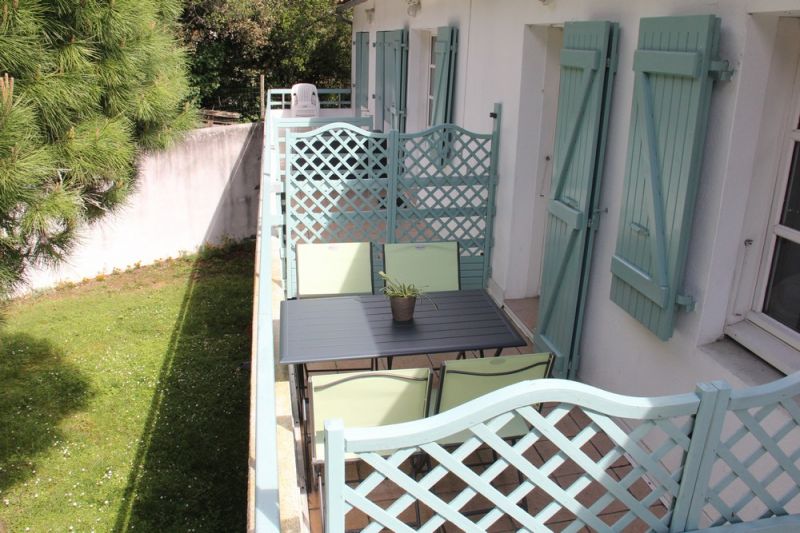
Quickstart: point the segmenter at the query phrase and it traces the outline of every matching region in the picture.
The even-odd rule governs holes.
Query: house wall
[[[203,244],[218,244],[227,239],[240,239],[255,236],[256,230],[262,130],[261,123],[211,127],[193,131],[180,143],[169,150],[145,155],[141,160],[136,190],[118,211],[83,229],[79,237],[80,243],[64,263],[54,269],[38,269],[31,272],[26,290],[47,288],[63,282],[76,281],[140,263],[144,264],[194,251]]]
[[[608,20],[620,23],[619,64],[614,90],[600,206],[609,210],[602,216],[595,243],[581,348],[580,380],[615,392],[652,395],[684,392],[700,381],[724,378],[736,386],[766,381],[779,374],[733,343],[719,342],[731,308],[745,234],[759,239],[746,212],[750,196],[766,178],[759,174],[759,144],[774,128],[762,118],[780,110],[780,98],[770,92],[769,81],[775,73],[794,68],[790,40],[779,32],[779,17],[800,17],[800,0],[735,0],[700,2],[685,0],[641,0],[633,3],[616,0],[552,0],[545,2],[530,0],[422,0],[421,9],[411,17],[406,0],[367,0],[354,8],[354,31],[369,31],[372,44],[376,31],[406,27],[412,32],[454,24],[460,28],[455,99],[455,122],[471,130],[490,131],[489,112],[496,101],[503,106],[492,282],[489,287],[502,299],[538,295],[546,192],[551,170],[546,159],[552,152],[554,83],[551,64],[558,47],[558,36],[551,28],[572,20]],[[621,204],[634,80],[632,66],[640,17],[694,14],[714,14],[722,18],[721,55],[737,70],[732,81],[715,83],[684,286],[697,302],[694,312],[680,314],[673,337],[664,343],[610,300],[610,265],[615,246]],[[371,48],[370,94],[374,93],[374,52]],[[409,91],[419,81],[410,78]]]

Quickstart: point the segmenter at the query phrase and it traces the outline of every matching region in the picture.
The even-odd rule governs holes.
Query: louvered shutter
[[[385,84],[384,73],[386,69],[386,37],[388,32],[382,31],[376,32],[376,41],[374,45],[376,49],[375,95],[375,128],[383,131],[384,118]]]
[[[387,32],[385,50],[386,55],[384,76],[385,82],[384,118],[390,123],[392,129],[404,132],[406,120],[406,97],[408,50],[408,30],[396,30]]]
[[[682,306],[691,310],[692,298],[680,293],[702,158],[713,79],[727,73],[727,62],[717,61],[720,20],[714,16],[699,16],[646,18],[641,20],[637,50],[634,57],[635,80],[623,198],[615,253],[612,259],[611,299],[663,340],[669,339],[673,333],[676,308]]]
[[[453,96],[456,64],[457,42],[458,30],[454,27],[440,27],[437,31],[437,36],[434,48],[434,65],[435,63],[433,86],[433,94],[432,125],[447,123],[452,121]]]
[[[369,60],[369,32],[357,32],[355,42],[355,104],[357,108],[366,108],[368,105],[368,82]]]

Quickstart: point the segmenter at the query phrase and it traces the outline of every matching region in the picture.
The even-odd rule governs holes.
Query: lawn
[[[0,332],[0,531],[240,531],[245,529],[249,371],[245,364],[250,354],[254,247],[249,243],[122,272],[13,302],[4,312]]]

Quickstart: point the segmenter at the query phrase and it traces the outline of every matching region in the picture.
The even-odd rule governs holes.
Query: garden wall
[[[167,151],[145,155],[140,161],[137,189],[122,208],[98,222],[82,229],[78,246],[65,262],[56,268],[31,270],[26,291],[51,287],[63,282],[76,281],[126,268],[137,263],[146,264],[196,250],[203,244],[218,244],[228,239],[241,239],[255,236],[256,230],[262,142],[262,125],[256,123],[230,126],[218,126],[193,131],[178,145]]]

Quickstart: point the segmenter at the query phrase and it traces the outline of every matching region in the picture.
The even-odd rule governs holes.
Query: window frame
[[[741,241],[743,245],[739,252],[723,333],[778,370],[787,374],[800,371],[800,334],[762,312],[778,233],[773,230],[779,224],[788,181],[793,144],[798,137],[800,114],[800,43],[795,39],[800,33],[800,19],[780,28],[774,46],[784,46],[783,51],[790,54],[785,62],[771,66],[765,99],[767,106],[761,111],[769,122],[762,122],[757,157],[752,176]]]
[[[786,114],[786,122],[782,127],[778,171],[775,180],[769,221],[765,230],[765,236],[753,299],[745,318],[800,352],[800,333],[790,328],[763,312],[777,244],[779,237],[800,244],[800,231],[780,224],[784,204],[788,193],[789,175],[796,145],[800,145],[800,56],[798,58],[792,94],[791,112]]]

